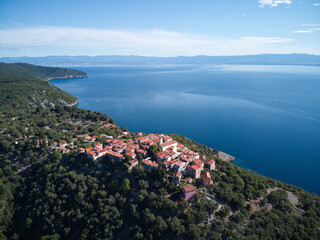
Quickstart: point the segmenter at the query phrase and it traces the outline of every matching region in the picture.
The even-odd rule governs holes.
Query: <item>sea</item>
[[[89,78],[64,79],[52,80],[53,84],[65,91],[75,96],[79,99],[78,107],[106,113],[120,125],[133,132],[158,133],[176,133],[229,154],[237,158],[234,164],[287,183],[299,186],[312,193],[320,194],[320,66],[255,65],[154,65],[150,66],[120,66],[70,67],[88,73]]]

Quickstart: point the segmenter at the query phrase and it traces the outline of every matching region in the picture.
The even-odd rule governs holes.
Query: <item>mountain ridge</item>
[[[300,54],[296,53],[294,54],[267,54],[247,55],[225,56],[209,56],[205,55],[191,56],[161,57],[130,55],[109,55],[87,56],[84,55],[80,56],[55,56],[33,57],[4,57],[0,58],[0,62],[5,62],[9,63],[18,62],[25,62],[29,63],[49,66],[68,65],[92,66],[101,65],[144,65],[177,64],[237,64],[260,65],[303,65],[320,66],[320,55]]]

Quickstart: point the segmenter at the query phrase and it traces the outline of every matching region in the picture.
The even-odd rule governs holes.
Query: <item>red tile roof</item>
[[[172,140],[167,142],[166,142],[162,144],[161,143],[161,147],[166,147],[174,144],[178,142]]]
[[[199,165],[193,165],[190,167],[196,171],[202,167]]]
[[[145,154],[146,151],[142,149],[137,149],[137,153]]]
[[[180,178],[182,176],[180,172],[177,172],[173,175],[176,177]]]
[[[215,160],[211,159],[213,160],[208,161],[207,164],[211,165],[215,163]]]
[[[186,192],[189,192],[194,191],[197,189],[193,186],[186,186],[182,189]]]
[[[128,152],[124,154],[127,155],[131,157],[137,156],[136,155],[136,154],[132,152]]]
[[[204,172],[203,174],[203,178],[210,178],[211,180],[211,176],[209,172]]]

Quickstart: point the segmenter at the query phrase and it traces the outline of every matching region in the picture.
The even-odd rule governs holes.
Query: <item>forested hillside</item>
[[[156,169],[150,170],[143,164],[141,155],[137,154],[136,165],[132,166],[132,158],[127,156],[120,161],[114,158],[106,156],[93,160],[89,157],[89,151],[99,145],[99,151],[107,147],[109,142],[127,143],[142,139],[147,135],[142,133],[129,133],[125,128],[117,126],[108,115],[58,104],[53,107],[28,107],[22,103],[38,92],[38,84],[49,83],[37,79],[31,80],[33,88],[26,88],[20,81],[28,82],[28,80],[6,80],[6,89],[14,92],[13,88],[20,86],[20,94],[15,94],[15,101],[22,105],[18,108],[9,101],[1,101],[0,117],[0,239],[164,239],[316,239],[320,239],[320,197],[309,193],[300,188],[271,179],[221,160],[217,156],[217,151],[178,135],[170,136],[187,148],[201,155],[202,159],[215,159],[215,169],[204,168],[213,181],[211,186],[205,186],[201,178],[182,178],[179,184],[174,183],[172,176],[178,172],[174,169],[168,169],[162,161]],[[195,187],[197,191],[193,199],[186,201],[182,193],[184,186]],[[150,145],[147,151],[151,160],[155,160],[159,145]],[[1,90],[0,98],[5,99],[9,96]],[[53,87],[52,92],[61,91]]]
[[[44,67],[21,63],[11,64],[0,63],[0,103],[1,101],[0,109],[8,108],[12,108],[24,110],[37,107],[53,107],[58,105],[66,106],[75,103],[77,99],[71,95],[59,89],[48,81],[44,81],[43,79],[59,78],[65,77],[86,76],[85,73],[78,71],[69,69]]]
[[[26,63],[0,63],[0,67],[1,77],[5,77],[9,79],[12,78],[20,77],[29,78],[38,78],[44,80],[56,78],[80,77],[85,77],[88,75],[87,74],[81,71],[71,69],[54,67],[47,67],[34,65]]]

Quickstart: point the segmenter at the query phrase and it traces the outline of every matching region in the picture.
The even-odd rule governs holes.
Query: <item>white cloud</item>
[[[9,54],[10,49],[18,52],[20,48],[20,57],[22,54],[29,55],[73,55],[104,55],[109,54],[128,55],[132,54],[150,56],[174,56],[183,55],[187,56],[200,55],[240,55],[266,53],[289,53],[298,52],[317,53],[311,49],[303,49],[294,45],[294,39],[289,38],[245,36],[247,37],[223,39],[210,36],[206,36],[162,30],[158,29],[129,31],[125,30],[95,29],[66,27],[35,27],[35,28],[0,30],[0,55]]]
[[[263,7],[262,8],[266,6],[272,7],[276,7],[280,4],[289,4],[289,5],[293,2],[290,0],[259,0],[259,5],[260,3],[259,7]]]
[[[316,6],[320,6],[320,3],[315,3],[312,5]]]
[[[320,24],[300,24],[303,26],[320,26]]]
[[[312,28],[305,30],[301,30],[293,31],[293,33],[312,33],[316,31],[320,31],[320,28]],[[318,26],[315,24],[313,25],[311,26]],[[308,26],[310,26],[309,24]]]
[[[293,33],[312,33],[312,31],[310,30],[296,30],[298,31],[293,31]]]

